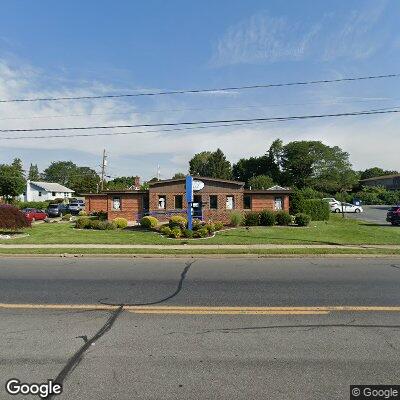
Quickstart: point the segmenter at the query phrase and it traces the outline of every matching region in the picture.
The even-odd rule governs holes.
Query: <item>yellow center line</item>
[[[226,315],[287,315],[328,314],[332,312],[400,312],[400,306],[298,306],[294,307],[244,306],[151,306],[132,306],[126,305],[123,309],[131,313],[142,314],[164,314],[209,315],[213,314]],[[26,304],[0,303],[0,309],[25,309],[76,310],[97,310],[112,311],[118,309],[118,305],[86,304]]]

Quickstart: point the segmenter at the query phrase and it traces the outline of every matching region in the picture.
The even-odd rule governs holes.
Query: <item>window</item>
[[[166,196],[164,195],[159,195],[158,198],[158,208],[161,209],[166,209]]]
[[[218,199],[217,195],[210,195],[210,209],[217,209],[218,207]]]
[[[55,197],[56,196],[56,192],[52,192],[52,196]]]
[[[243,200],[243,208],[247,210],[250,209],[251,209],[251,195],[244,195]]]
[[[282,210],[283,208],[283,201],[282,197],[275,197],[274,204],[275,211],[276,210]]]
[[[227,210],[231,210],[234,209],[234,196],[227,196],[226,199],[226,208]]]
[[[119,197],[113,197],[112,202],[112,209],[115,210],[121,210],[121,198]]]
[[[183,207],[183,196],[181,195],[175,195],[175,209],[182,209]]]

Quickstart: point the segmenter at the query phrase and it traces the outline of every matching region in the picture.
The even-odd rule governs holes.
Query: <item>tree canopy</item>
[[[194,156],[189,162],[189,170],[191,175],[195,175],[223,179],[232,179],[232,167],[230,162],[226,158],[222,150],[218,148],[215,152],[205,151],[194,155]]]
[[[15,159],[12,164],[0,164],[0,195],[8,202],[12,201],[14,197],[21,195],[24,191],[26,187],[26,181],[24,177],[23,172],[22,163],[20,159]]]
[[[274,184],[272,178],[266,175],[260,175],[250,178],[248,184],[251,189],[258,189],[262,190],[270,188]]]
[[[39,181],[40,179],[40,175],[38,167],[36,164],[32,164],[31,162],[28,174],[28,179],[32,181]]]
[[[360,175],[360,179],[365,179],[372,178],[380,176],[394,174],[398,174],[398,171],[385,170],[379,167],[374,166],[363,171],[361,171]]]

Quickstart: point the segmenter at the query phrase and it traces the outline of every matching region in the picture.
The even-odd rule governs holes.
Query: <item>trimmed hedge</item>
[[[265,226],[271,226],[275,225],[276,221],[276,217],[275,212],[268,210],[264,210],[259,213],[260,225]]]
[[[256,212],[246,212],[244,216],[244,225],[249,226],[258,226],[260,223],[260,213]]]
[[[287,226],[291,224],[292,222],[292,217],[288,212],[281,210],[282,211],[278,211],[275,213],[276,221],[277,225],[283,226]]]
[[[311,217],[307,214],[301,213],[297,213],[295,217],[295,224],[297,224],[299,226],[308,226],[311,221]]]
[[[21,210],[27,208],[33,208],[43,210],[47,209],[50,203],[53,203],[50,201],[26,201],[28,202],[23,201],[19,201],[15,203],[16,207],[17,207]]]
[[[140,224],[141,226],[148,229],[153,228],[154,228],[158,225],[158,221],[157,218],[150,216],[145,216],[141,219]]]
[[[176,227],[178,227],[181,229],[185,229],[187,225],[187,219],[182,216],[178,215],[174,215],[176,216],[172,216],[169,220],[169,227],[172,229]]]
[[[116,217],[118,218],[113,219],[113,223],[115,224],[117,228],[122,229],[126,228],[128,226],[128,222],[127,219],[120,217]]]
[[[330,212],[329,203],[321,199],[307,199],[303,197],[297,193],[295,193],[291,200],[291,213],[294,214],[304,213],[310,215],[311,219],[315,221],[328,220],[330,216]]]
[[[96,219],[91,219],[87,217],[78,217],[75,223],[75,228],[79,229],[83,229],[104,230],[114,230],[117,228],[115,224],[111,222],[107,221],[104,221]]]

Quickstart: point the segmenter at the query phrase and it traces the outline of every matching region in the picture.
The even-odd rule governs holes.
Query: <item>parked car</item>
[[[45,211],[32,208],[26,208],[22,210],[21,210],[24,214],[27,220],[33,222],[33,221],[44,220],[48,217]]]
[[[344,203],[338,202],[330,205],[330,209],[332,212],[339,213],[343,211],[343,212],[350,213],[358,213],[363,212],[363,208],[361,206],[357,206],[349,203]]]
[[[77,202],[73,202],[68,205],[68,210],[70,214],[76,215],[85,208],[84,204]]]
[[[46,211],[49,217],[61,217],[68,212],[67,210],[67,206],[61,203],[62,204],[49,204],[49,205]]]
[[[387,216],[386,221],[391,223],[393,225],[399,225],[400,227],[400,206],[395,206],[391,208],[390,208],[387,214]]]
[[[324,198],[322,200],[326,201],[330,204],[329,205],[335,204],[340,202],[338,201],[334,198]]]

